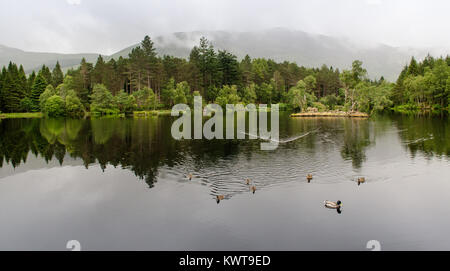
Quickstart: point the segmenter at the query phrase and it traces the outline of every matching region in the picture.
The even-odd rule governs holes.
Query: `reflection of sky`
[[[230,158],[209,163],[194,173],[203,177],[189,182],[182,178],[183,171],[194,169],[189,159],[176,168],[162,167],[156,185],[150,189],[130,171],[109,166],[103,172],[97,164],[88,169],[69,160],[62,168],[58,165],[39,165],[29,156],[26,164],[22,164],[12,176],[8,173],[10,166],[5,164],[0,170],[0,224],[0,249],[64,249],[67,241],[73,239],[80,240],[83,249],[153,249],[185,250],[234,249],[270,250],[287,249],[365,249],[366,242],[373,239],[381,241],[382,249],[450,249],[447,231],[450,225],[448,199],[450,168],[445,158],[426,158],[418,154],[413,160],[401,144],[397,134],[388,132],[376,136],[376,142],[366,149],[366,159],[360,169],[353,169],[351,162],[340,158],[340,147],[329,143],[317,145],[313,151],[307,148],[291,149],[293,145],[284,145],[271,155],[264,153],[253,153],[250,159],[241,153]],[[251,175],[259,187],[255,194],[243,190],[217,205],[210,189],[220,183],[227,192],[227,183],[239,182],[243,175]],[[323,200],[342,200],[344,206],[342,214],[323,208]],[[367,183],[357,186],[351,179],[359,175],[366,176]],[[314,177],[310,185],[303,179],[308,169],[312,169]],[[290,174],[292,178],[284,183],[277,181]],[[295,147],[305,147],[299,141]]]

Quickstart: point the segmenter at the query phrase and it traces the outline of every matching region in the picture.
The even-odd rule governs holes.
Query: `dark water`
[[[306,136],[281,145],[274,151],[261,151],[259,140],[173,140],[170,133],[172,118],[68,120],[30,119],[1,120],[0,125],[0,249],[29,250],[66,250],[66,241],[74,239],[80,242],[83,250],[317,250],[366,250],[367,240],[379,240],[382,250],[429,250],[450,249],[450,124],[449,119],[399,116],[387,116],[370,119],[292,119],[286,114],[280,118],[280,139],[288,138],[314,131]],[[324,208],[323,200],[342,200],[342,213]],[[257,188],[253,195],[245,181],[249,177]],[[358,186],[355,179],[364,175],[366,182]],[[215,195],[224,195],[225,199],[217,205]],[[308,184],[305,177],[310,172],[314,179]],[[189,173],[195,175],[190,182],[185,176]]]

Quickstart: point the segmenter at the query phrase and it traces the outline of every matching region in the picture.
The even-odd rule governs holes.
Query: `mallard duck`
[[[360,185],[360,184],[365,182],[365,178],[363,177],[359,177],[357,181],[358,185]]]
[[[312,178],[312,174],[308,174],[306,177],[306,178],[308,182],[309,183],[313,177]]]
[[[190,172],[187,176],[188,179],[191,180],[193,176]]]
[[[218,195],[217,194],[216,199],[217,204],[219,204],[221,200],[223,200],[225,198],[224,195]]]
[[[328,208],[335,209],[339,209],[342,207],[342,203],[339,199],[337,202],[334,202],[326,200],[324,202],[324,206]]]
[[[256,186],[252,185],[254,186],[251,186],[251,190],[253,194],[254,194],[256,190]]]
[[[250,183],[250,179],[247,178],[246,180],[246,184],[249,185]]]

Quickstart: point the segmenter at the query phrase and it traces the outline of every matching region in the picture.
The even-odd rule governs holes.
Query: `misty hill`
[[[404,65],[408,63],[412,55],[421,58],[425,56],[425,51],[414,50],[403,48],[398,48],[380,44],[361,45],[345,39],[277,28],[265,31],[243,32],[210,31],[202,32],[180,32],[156,37],[152,37],[159,55],[172,55],[180,57],[188,57],[193,46],[198,44],[201,36],[208,38],[213,44],[216,49],[231,51],[240,59],[248,53],[252,58],[261,57],[270,58],[276,61],[290,60],[307,67],[319,67],[324,64],[342,69],[350,67],[352,61],[356,59],[362,60],[371,78],[383,76],[387,79],[394,81]],[[99,54],[59,54],[26,52],[21,50],[0,46],[0,66],[5,65],[11,60],[24,66],[27,71],[39,68],[43,63],[53,68],[55,61],[59,60],[62,67],[69,67],[79,64],[82,57],[93,63]],[[106,58],[126,56],[138,43],[120,51]]]
[[[98,55],[94,53],[78,54],[60,54],[56,53],[34,52],[29,52],[18,49],[0,45],[0,67],[5,66],[11,61],[19,65],[22,64],[24,68],[27,73],[33,70],[38,70],[43,65],[49,66],[51,68],[55,67],[56,60],[60,62],[61,67],[65,68],[74,66],[79,64],[82,58],[85,57],[87,61],[93,62],[97,59]]]

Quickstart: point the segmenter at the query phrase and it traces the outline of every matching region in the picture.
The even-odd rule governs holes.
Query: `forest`
[[[310,107],[320,111],[335,110],[373,113],[392,109],[402,112],[425,110],[442,112],[448,110],[450,95],[450,57],[433,58],[430,54],[422,62],[417,62],[414,57],[403,69],[395,83],[387,82],[383,77],[374,80],[369,78],[362,62],[358,60],[353,61],[350,69],[341,71],[325,65],[319,68],[304,67],[288,61],[278,63],[270,59],[245,57],[239,61],[236,56],[225,50],[215,50],[211,42],[202,37],[198,45],[193,47],[187,59],[166,55],[158,57],[153,43],[149,36],[145,36],[140,45],[133,49],[127,58],[110,59],[106,61],[100,54],[95,64],[86,62],[84,58],[78,67],[70,69],[64,74],[58,62],[52,70],[44,64],[39,71],[27,75],[23,67],[11,62],[0,72],[0,112],[8,113],[25,112],[40,112],[49,117],[82,117],[88,112],[94,115],[129,113],[135,111],[169,109],[175,104],[180,103],[192,104],[194,96],[201,95],[206,103],[216,103],[220,105],[241,103],[270,104],[280,103],[280,109],[299,111],[306,111]]]

